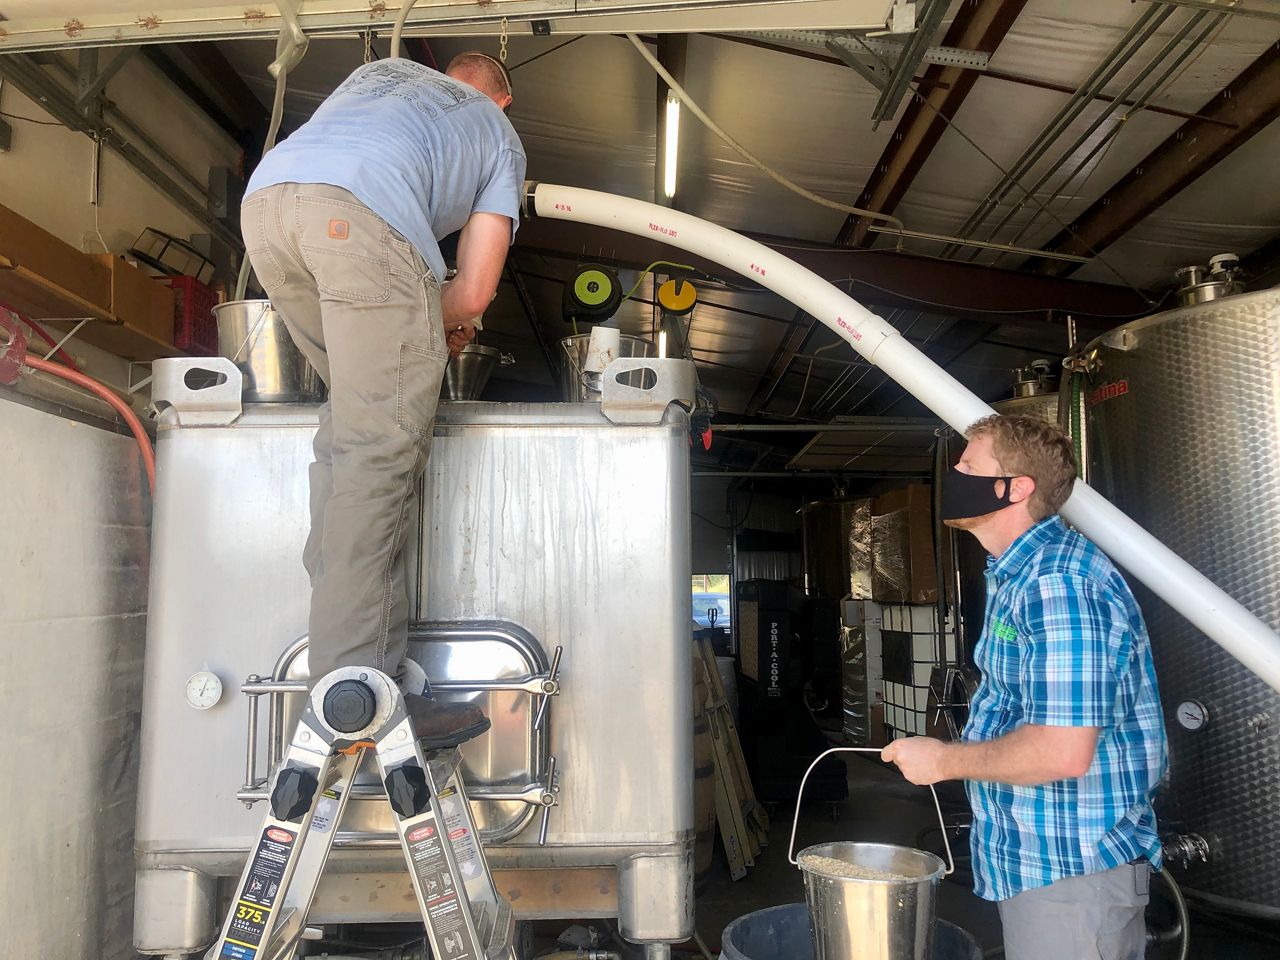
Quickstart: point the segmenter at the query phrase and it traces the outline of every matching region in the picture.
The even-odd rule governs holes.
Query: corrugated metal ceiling
[[[850,68],[705,36],[690,36],[685,80],[688,91],[723,127],[784,174],[826,197],[854,204],[895,128],[891,121],[870,129],[877,93]],[[655,182],[656,77],[623,37],[568,37],[516,36],[509,43],[518,96],[512,117],[529,154],[529,177],[650,199]],[[1173,268],[1230,248],[1242,254],[1280,234],[1280,125],[1273,125],[1113,246],[1076,276],[1115,284],[1118,275],[1143,288],[1162,286]],[[1003,80],[981,78],[925,163],[897,212],[911,229],[949,234],[957,230],[1002,176],[994,164],[1011,165],[1065,101],[1067,95]],[[733,228],[830,244],[845,218],[784,191],[686,115],[681,129],[680,208]],[[707,284],[691,325],[690,343],[703,380],[729,414],[745,411],[796,315],[793,307],[767,292]],[[1031,0],[991,60],[992,69],[1074,87],[1084,79],[1148,5],[1091,0],[1064,5],[1054,0]],[[934,307],[890,312],[888,318],[982,396],[994,399],[1006,394],[1009,368],[1066,351],[1063,327],[992,316],[991,324],[956,320]],[[844,349],[805,359],[834,338],[821,329],[792,365],[765,412],[783,418],[918,412],[918,408]],[[1054,216],[1024,202],[993,239],[1035,246],[1046,242],[1181,124],[1179,118],[1139,110],[1102,126],[1099,137],[1118,125],[1119,131],[1052,204]],[[1152,103],[1193,112],[1280,37],[1280,24],[1227,17],[1208,42],[1190,53]],[[364,45],[355,39],[316,42],[290,83],[289,122],[296,123],[360,61]],[[505,284],[486,321],[486,339],[520,357],[509,375],[534,384],[551,380],[512,284]],[[513,257],[548,338],[572,332],[559,315],[563,280],[574,266],[570,261],[526,254]],[[263,42],[221,43],[221,49],[265,103],[270,89],[264,70],[275,49]],[[1177,8],[1108,89],[1116,89],[1195,12]],[[650,282],[619,312],[624,331],[644,333],[655,323]],[[430,41],[440,63],[464,48],[496,44],[450,37]],[[1057,143],[1064,148],[1106,104],[1093,102]],[[1019,258],[962,250],[961,258],[1013,267]],[[910,239],[908,249],[937,255],[940,245]],[[1028,176],[1034,180],[1057,155],[1052,149]],[[1045,202],[1059,185],[1060,173],[1039,193]],[[995,224],[1020,196],[1016,190],[990,223]],[[609,252],[603,248],[580,250],[583,261]],[[623,285],[634,283],[636,272],[623,271]]]

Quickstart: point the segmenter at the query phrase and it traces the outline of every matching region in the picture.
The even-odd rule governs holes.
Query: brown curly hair
[[[981,436],[991,436],[994,456],[1009,475],[1031,477],[1035,483],[1035,489],[1029,500],[1028,509],[1033,519],[1037,521],[1057,513],[1070,495],[1077,475],[1075,455],[1071,440],[1057,425],[1037,417],[995,414],[971,424],[966,434],[969,441]]]

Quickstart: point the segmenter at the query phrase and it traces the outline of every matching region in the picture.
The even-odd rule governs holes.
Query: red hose
[[[150,490],[154,494],[155,482],[155,457],[150,440],[137,416],[130,407],[109,389],[97,381],[64,365],[28,355],[22,361],[29,367],[61,378],[79,386],[99,396],[113,407],[127,423],[137,442],[143,461]]]

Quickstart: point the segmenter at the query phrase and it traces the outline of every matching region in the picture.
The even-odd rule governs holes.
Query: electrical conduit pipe
[[[995,412],[900,335],[899,331],[816,274],[771,249],[724,228],[674,210],[646,202],[590,190],[531,182],[526,184],[525,211],[531,216],[585,223],[656,239],[726,267],[782,296],[826,325],[961,434],[974,422]],[[1280,637],[1231,597],[1081,480],[1060,513],[1102,548],[1109,556],[1274,689],[1280,692]]]

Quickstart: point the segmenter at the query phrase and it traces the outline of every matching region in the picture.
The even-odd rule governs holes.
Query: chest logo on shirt
[[[328,227],[328,235],[330,239],[339,240],[344,240],[348,239],[350,230],[350,225],[348,221],[340,219],[330,219]]]
[[[991,623],[991,633],[994,638],[1006,642],[1016,642],[1018,638],[1017,632],[1015,628],[998,620]]]

